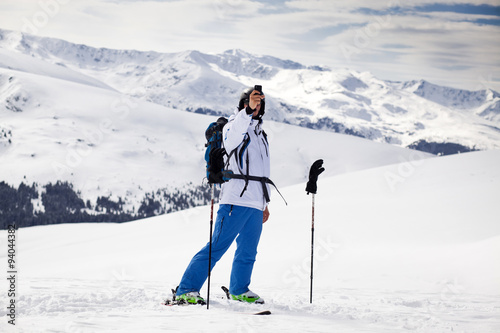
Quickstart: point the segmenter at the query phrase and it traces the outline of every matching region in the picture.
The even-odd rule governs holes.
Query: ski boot
[[[260,296],[249,290],[245,293],[238,295],[236,295],[230,294],[232,300],[235,300],[243,302],[259,304],[265,304],[264,300]]]
[[[196,304],[205,305],[206,303],[204,299],[200,296],[199,292],[190,292],[180,295],[176,295],[175,300],[180,304]]]

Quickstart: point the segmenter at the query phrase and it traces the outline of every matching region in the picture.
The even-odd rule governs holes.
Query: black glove
[[[249,115],[253,114],[256,110],[257,109],[251,109],[248,105],[245,109],[246,114]]]
[[[309,180],[307,183],[306,188],[307,194],[311,193],[316,194],[317,190],[317,180],[319,175],[326,170],[322,167],[323,163],[323,159],[319,159],[313,163],[310,169],[309,176]]]
[[[210,161],[209,174],[209,178],[208,180],[209,184],[217,183],[219,184],[224,183],[222,170],[224,169],[224,160],[223,158],[226,152],[224,148],[217,148],[210,151],[209,156]]]

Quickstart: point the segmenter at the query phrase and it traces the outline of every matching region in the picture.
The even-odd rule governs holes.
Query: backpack
[[[206,176],[209,184],[219,183],[220,184],[227,180],[222,177],[222,173],[224,166],[223,156],[226,152],[222,147],[222,132],[224,125],[229,121],[224,117],[219,117],[216,122],[212,122],[205,131],[205,136],[207,141],[205,145]]]
[[[236,148],[228,154],[222,146],[223,134],[222,136],[223,127],[227,124],[228,119],[224,117],[219,117],[216,122],[212,122],[205,131],[205,135],[207,142],[205,145],[206,176],[209,184],[221,184],[232,179],[240,179],[245,181],[245,186],[239,197],[242,197],[247,188],[249,181],[258,181],[262,186],[265,200],[269,203],[270,199],[266,184],[274,186],[287,205],[286,201],[279,191],[274,183],[269,178],[252,176],[248,174],[248,168],[246,175],[242,174],[234,174],[232,171],[224,170],[224,155],[228,155],[228,161],[234,154],[235,157]],[[267,142],[267,135],[263,131],[266,142]],[[245,143],[248,144],[249,140]]]

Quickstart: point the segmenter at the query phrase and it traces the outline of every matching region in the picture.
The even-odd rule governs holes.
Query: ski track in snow
[[[435,294],[402,291],[390,293],[374,290],[340,289],[317,293],[313,304],[309,304],[308,293],[304,290],[292,297],[284,293],[278,297],[270,290],[262,290],[263,294],[271,296],[265,305],[260,306],[233,302],[223,299],[223,292],[214,287],[208,311],[205,306],[165,306],[161,304],[165,296],[165,283],[128,280],[118,275],[110,281],[95,280],[39,279],[26,281],[20,278],[20,296],[18,300],[19,313],[15,330],[6,323],[6,311],[3,303],[0,315],[4,320],[0,325],[1,330],[5,332],[133,332],[160,332],[164,331],[181,332],[202,332],[206,331],[223,332],[403,332],[493,332],[500,327],[500,300],[496,297],[455,293],[451,289]],[[254,316],[250,313],[265,309],[272,310],[272,316]]]

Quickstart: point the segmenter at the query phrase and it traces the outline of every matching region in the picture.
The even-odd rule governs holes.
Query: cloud
[[[307,65],[323,65],[349,67],[357,70],[373,72],[382,79],[406,80],[424,78],[438,83],[470,88],[474,88],[481,77],[492,77],[486,81],[499,91],[500,65],[499,24],[500,16],[498,0],[458,0],[454,1],[416,0],[412,1],[402,0],[375,1],[361,0],[305,0],[277,1],[219,0],[145,1],[89,0],[85,1],[63,0],[1,0],[0,5],[0,28],[23,30],[27,21],[45,24],[35,24],[35,34],[60,38],[92,46],[125,49],[154,50],[162,52],[174,52],[188,50],[217,53],[233,48],[240,48],[252,53],[270,55],[301,62]],[[43,22],[44,14],[47,22]]]

